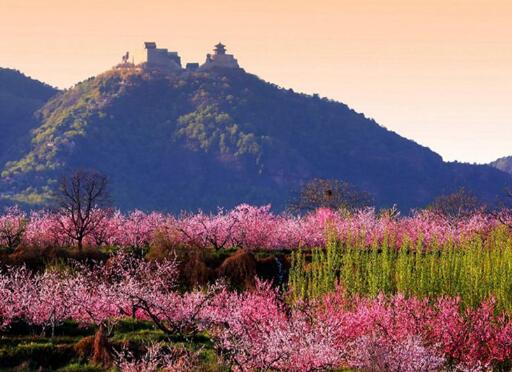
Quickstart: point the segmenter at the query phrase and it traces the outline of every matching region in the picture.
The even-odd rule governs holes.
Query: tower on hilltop
[[[224,44],[220,43],[219,42],[216,46],[215,44],[215,48],[214,50],[216,55],[225,55],[226,53],[226,48]]]
[[[237,61],[232,54],[227,54],[225,45],[219,42],[214,48],[214,54],[207,54],[206,60],[204,64],[199,68],[202,70],[207,70],[218,67],[221,68],[225,68],[238,69],[240,68]]]
[[[158,48],[155,42],[145,42],[145,64],[146,68],[152,69],[165,70],[176,71],[182,69],[181,63],[181,59],[177,52],[169,52],[168,49]]]

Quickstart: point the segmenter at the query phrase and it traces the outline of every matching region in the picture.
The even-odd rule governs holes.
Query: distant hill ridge
[[[240,69],[212,68],[205,71],[182,70],[177,72],[151,70],[127,66],[102,73],[52,97],[37,112],[39,123],[32,131],[30,147],[3,166],[0,192],[4,201],[27,203],[34,206],[46,203],[58,176],[76,168],[93,168],[109,176],[113,200],[123,209],[165,210],[174,212],[197,209],[214,210],[219,206],[230,207],[243,202],[257,204],[272,203],[276,209],[283,209],[293,193],[305,182],[313,178],[333,178],[346,180],[374,195],[378,206],[389,206],[396,203],[404,210],[423,206],[437,195],[454,191],[463,185],[486,200],[492,201],[512,180],[510,176],[489,166],[443,162],[438,154],[383,127],[341,103],[297,93],[266,82]]]
[[[47,99],[57,92],[57,89],[47,84],[32,78],[15,69],[5,68],[0,68],[0,90],[3,93],[26,98],[39,99],[43,98]]]
[[[498,159],[490,164],[492,166],[502,171],[507,173],[512,174],[512,156],[507,156],[509,157],[503,157]]]
[[[58,92],[56,89],[39,81],[30,78],[16,70],[10,69],[0,68],[0,167],[2,167],[8,159],[13,159],[29,149],[29,138],[30,130],[38,126],[39,122],[33,117],[34,112],[38,109],[54,95]]]

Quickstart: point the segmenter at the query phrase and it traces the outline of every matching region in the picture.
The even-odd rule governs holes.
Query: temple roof
[[[225,45],[219,42],[216,46],[215,44],[215,50],[216,54],[225,54],[226,50],[226,49]]]

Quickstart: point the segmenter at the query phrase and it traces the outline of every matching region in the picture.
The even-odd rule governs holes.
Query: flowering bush
[[[428,211],[420,211],[409,217],[396,217],[385,214],[378,215],[373,209],[364,209],[349,215],[327,209],[319,209],[303,217],[271,213],[270,206],[256,207],[243,204],[230,211],[220,210],[214,215],[201,212],[176,217],[155,212],[147,214],[141,211],[135,211],[127,215],[103,210],[94,210],[93,215],[95,220],[101,221],[84,238],[84,243],[92,246],[109,245],[138,248],[147,246],[158,232],[167,236],[174,244],[193,247],[221,249],[236,246],[251,249],[295,249],[299,247],[325,246],[327,231],[343,241],[349,241],[362,247],[368,247],[385,242],[397,248],[407,243],[427,247],[461,241],[477,236],[484,237],[499,226],[504,226],[509,219],[508,214],[491,215],[479,212],[469,217],[455,221]],[[35,246],[69,246],[75,244],[73,238],[67,235],[64,228],[69,221],[65,215],[44,211],[34,212],[27,216],[17,209],[10,209],[0,219],[0,246],[13,246],[15,242]]]
[[[83,325],[98,325],[98,341],[106,342],[113,326],[125,317],[148,321],[168,336],[178,335],[187,339],[201,332],[208,334],[219,356],[235,370],[292,370],[303,371],[342,368],[399,371],[426,371],[443,369],[484,370],[509,367],[512,362],[512,331],[510,290],[512,243],[509,224],[511,214],[505,211],[495,215],[477,213],[455,221],[424,210],[407,218],[390,213],[378,215],[371,208],[348,214],[321,208],[304,216],[271,213],[270,206],[257,207],[241,205],[229,211],[221,210],[214,214],[199,213],[176,216],[136,211],[126,215],[116,211],[95,209],[92,217],[99,222],[84,237],[83,243],[93,247],[108,246],[144,248],[161,235],[174,246],[213,250],[240,247],[250,250],[293,250],[288,293],[282,293],[268,283],[257,281],[254,291],[231,292],[222,282],[185,292],[178,285],[178,264],[173,260],[150,261],[132,256],[122,249],[103,264],[73,263],[60,270],[55,267],[42,272],[32,272],[24,267],[7,267],[0,271],[0,332],[18,320],[51,333],[64,321],[71,320]],[[18,209],[8,209],[0,218],[0,246],[12,251],[20,247],[64,247],[76,244],[76,239],[66,233],[67,215],[42,211],[26,214]],[[193,368],[194,356],[153,344],[142,357],[128,352],[117,352],[116,363],[122,371],[180,370]]]
[[[258,369],[294,370],[303,371],[334,368],[356,368],[397,371],[436,370],[447,368],[467,369],[504,367],[512,361],[512,322],[506,314],[496,312],[494,301],[489,300],[474,308],[462,308],[459,298],[443,297],[436,301],[399,295],[370,298],[350,296],[340,288],[317,299],[292,303],[281,293],[266,283],[258,282],[255,290],[240,293],[227,291],[220,283],[208,289],[181,293],[174,287],[176,267],[173,261],[149,262],[122,254],[114,257],[107,264],[90,267],[76,266],[73,271],[58,273],[50,272],[34,274],[23,268],[11,268],[0,275],[0,319],[3,327],[8,327],[13,320],[20,319],[34,325],[54,327],[64,320],[74,320],[80,323],[101,325],[105,328],[123,318],[130,317],[151,321],[168,335],[188,335],[192,332],[207,330],[216,350],[233,369],[242,371]],[[148,354],[141,359],[128,355],[118,358],[118,365],[125,370],[150,370],[188,363],[188,358],[181,359],[170,351],[150,347]]]

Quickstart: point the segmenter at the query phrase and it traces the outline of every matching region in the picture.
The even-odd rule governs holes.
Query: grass
[[[498,228],[485,237],[479,236],[471,237],[460,243],[434,244],[427,248],[405,241],[399,249],[389,248],[386,243],[374,246],[368,250],[353,243],[342,243],[330,238],[325,249],[314,249],[310,254],[299,251],[292,253],[292,266],[290,271],[289,284],[293,298],[315,297],[333,290],[339,284],[351,295],[360,295],[374,297],[380,293],[389,294],[402,293],[409,296],[427,297],[434,299],[443,296],[460,296],[465,306],[476,306],[489,297],[495,297],[498,310],[512,311],[512,237],[502,229]]]
[[[32,371],[42,369],[46,371],[102,371],[106,369],[87,363],[87,357],[81,357],[75,346],[81,339],[94,335],[95,327],[80,328],[75,322],[67,322],[56,329],[56,336],[52,338],[39,334],[35,334],[34,330],[22,324],[18,324],[0,338],[0,372],[7,371]],[[113,348],[119,350],[125,345],[133,347],[144,345],[154,342],[161,342],[169,346],[185,347],[198,352],[202,371],[220,371],[224,370],[217,355],[213,349],[210,340],[206,334],[200,334],[194,338],[185,340],[181,337],[168,337],[149,322],[126,319],[117,323],[109,340]]]
[[[62,368],[57,369],[57,372],[73,372],[77,371],[84,372],[99,372],[104,371],[104,368],[99,367],[91,364],[72,363]]]

